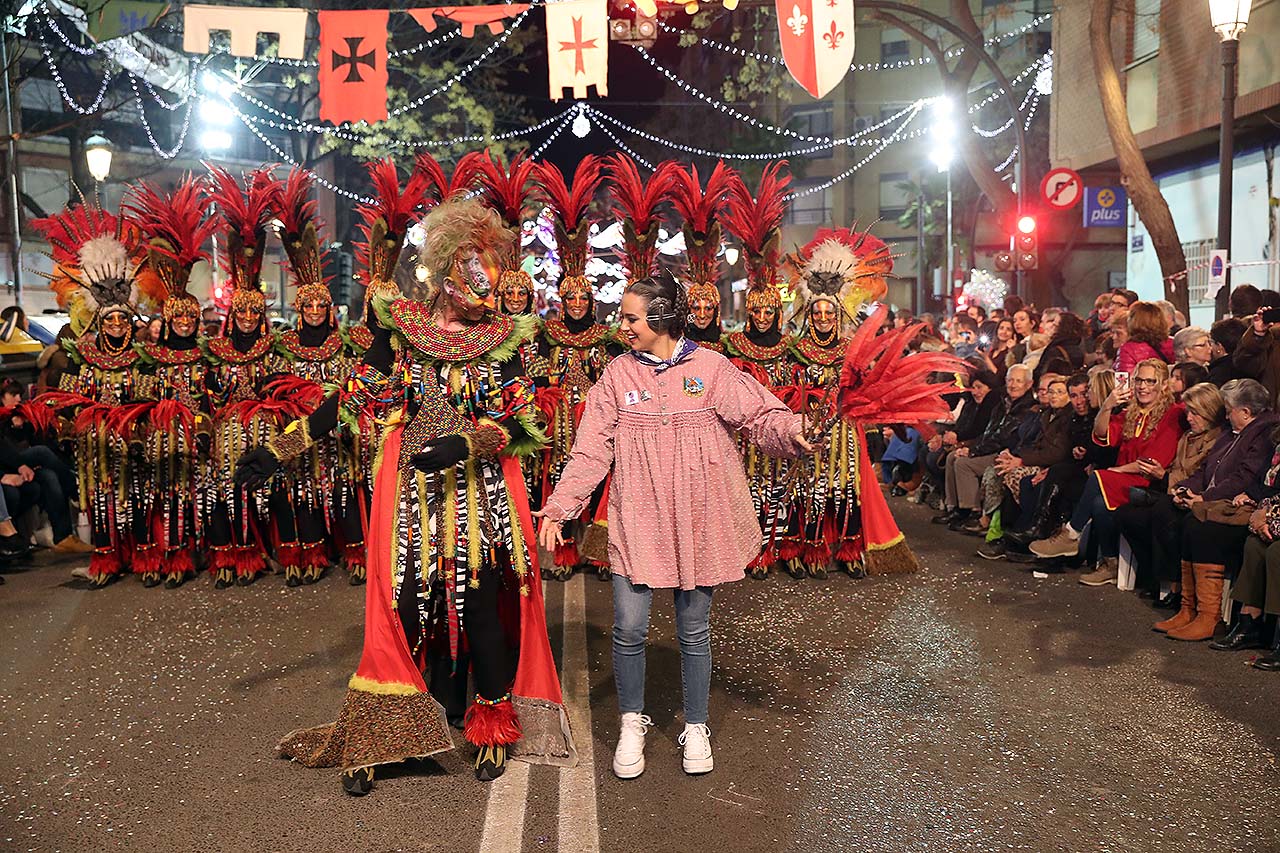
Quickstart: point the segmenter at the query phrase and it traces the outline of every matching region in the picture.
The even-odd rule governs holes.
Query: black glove
[[[423,451],[413,454],[410,458],[410,463],[417,469],[425,473],[434,473],[452,467],[468,458],[470,451],[465,439],[460,435],[454,434],[441,437],[428,442]]]
[[[251,490],[256,490],[262,487],[271,476],[277,471],[280,466],[279,460],[265,447],[259,447],[242,455],[236,464],[234,479],[236,485]]]
[[[394,360],[394,354],[392,346],[392,332],[381,325],[374,309],[372,299],[366,304],[366,322],[372,337],[372,342],[364,357],[364,362],[385,373],[389,371]]]
[[[195,447],[199,454],[206,457],[210,456],[211,444],[211,436],[207,433],[197,433],[195,436]]]

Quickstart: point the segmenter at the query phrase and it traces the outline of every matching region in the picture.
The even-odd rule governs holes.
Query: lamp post
[[[950,167],[955,154],[954,145],[956,134],[955,124],[952,115],[952,102],[948,97],[942,97],[935,101],[933,106],[934,120],[930,130],[932,145],[929,157],[939,171],[946,173],[946,254],[944,266],[944,295],[950,303],[950,293],[953,288],[952,279],[952,268],[954,255],[953,244],[952,205],[952,187]]]
[[[1239,38],[1247,26],[1252,0],[1209,0],[1209,8],[1212,25],[1221,37],[1221,58],[1223,70],[1222,107],[1220,127],[1219,178],[1217,232],[1217,248],[1230,252],[1232,224],[1232,190],[1234,147],[1234,113],[1237,83]],[[1215,297],[1215,315],[1219,320],[1227,314],[1231,278],[1228,263],[1223,284]]]
[[[85,143],[84,153],[87,167],[90,174],[100,186],[109,176],[113,155],[113,147],[109,140],[100,133],[94,133]]]

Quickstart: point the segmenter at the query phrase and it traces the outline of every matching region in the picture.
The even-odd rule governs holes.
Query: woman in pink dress
[[[621,335],[632,351],[613,360],[586,397],[583,417],[564,472],[541,512],[540,543],[551,551],[561,540],[561,524],[580,515],[583,505],[613,466],[609,503],[609,551],[614,597],[613,662],[621,716],[621,733],[612,768],[620,778],[634,778],[644,771],[644,737],[652,721],[644,713],[645,649],[652,589],[672,588],[674,596],[684,692],[683,768],[692,775],[714,769],[707,722],[711,667],[709,613],[714,587],[744,578],[744,569],[760,550],[762,537],[734,438],[742,430],[769,455],[794,457],[814,449],[804,438],[803,420],[756,381],[719,354],[682,337],[689,309],[681,286],[667,273],[631,283],[621,300]]]

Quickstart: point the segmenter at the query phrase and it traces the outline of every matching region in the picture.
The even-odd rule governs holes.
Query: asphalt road
[[[1226,654],[1167,640],[1149,630],[1153,611],[1130,594],[1080,587],[1071,573],[1038,580],[1018,567],[971,557],[977,541],[930,526],[922,509],[897,500],[891,504],[927,568],[914,576],[798,582],[784,576],[730,585],[718,592],[713,609],[714,675],[711,709],[716,771],[686,778],[679,765],[679,671],[669,595],[656,594],[649,664],[648,712],[654,719],[643,777],[622,783],[609,771],[617,721],[609,661],[609,587],[591,578],[547,586],[549,624],[581,750],[594,759],[571,771],[517,764],[492,787],[474,781],[467,749],[380,776],[372,796],[345,797],[333,771],[312,770],[274,758],[273,745],[285,731],[333,719],[361,646],[362,591],[336,577],[292,591],[277,577],[219,593],[207,579],[172,592],[124,582],[93,592],[70,580],[67,563],[9,575],[0,592],[0,627],[8,638],[0,658],[0,850],[329,851],[719,851],[1280,851],[1279,676],[1249,669],[1250,653]]]

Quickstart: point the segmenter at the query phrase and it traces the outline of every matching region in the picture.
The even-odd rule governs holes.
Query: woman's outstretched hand
[[[797,447],[806,453],[812,454],[818,451],[822,445],[821,441],[812,444],[806,437],[804,433],[800,432],[793,435],[793,441]]]
[[[564,541],[562,533],[562,522],[555,521],[546,517],[545,509],[530,514],[539,520],[538,540],[544,550],[553,552],[557,546],[562,545]]]

